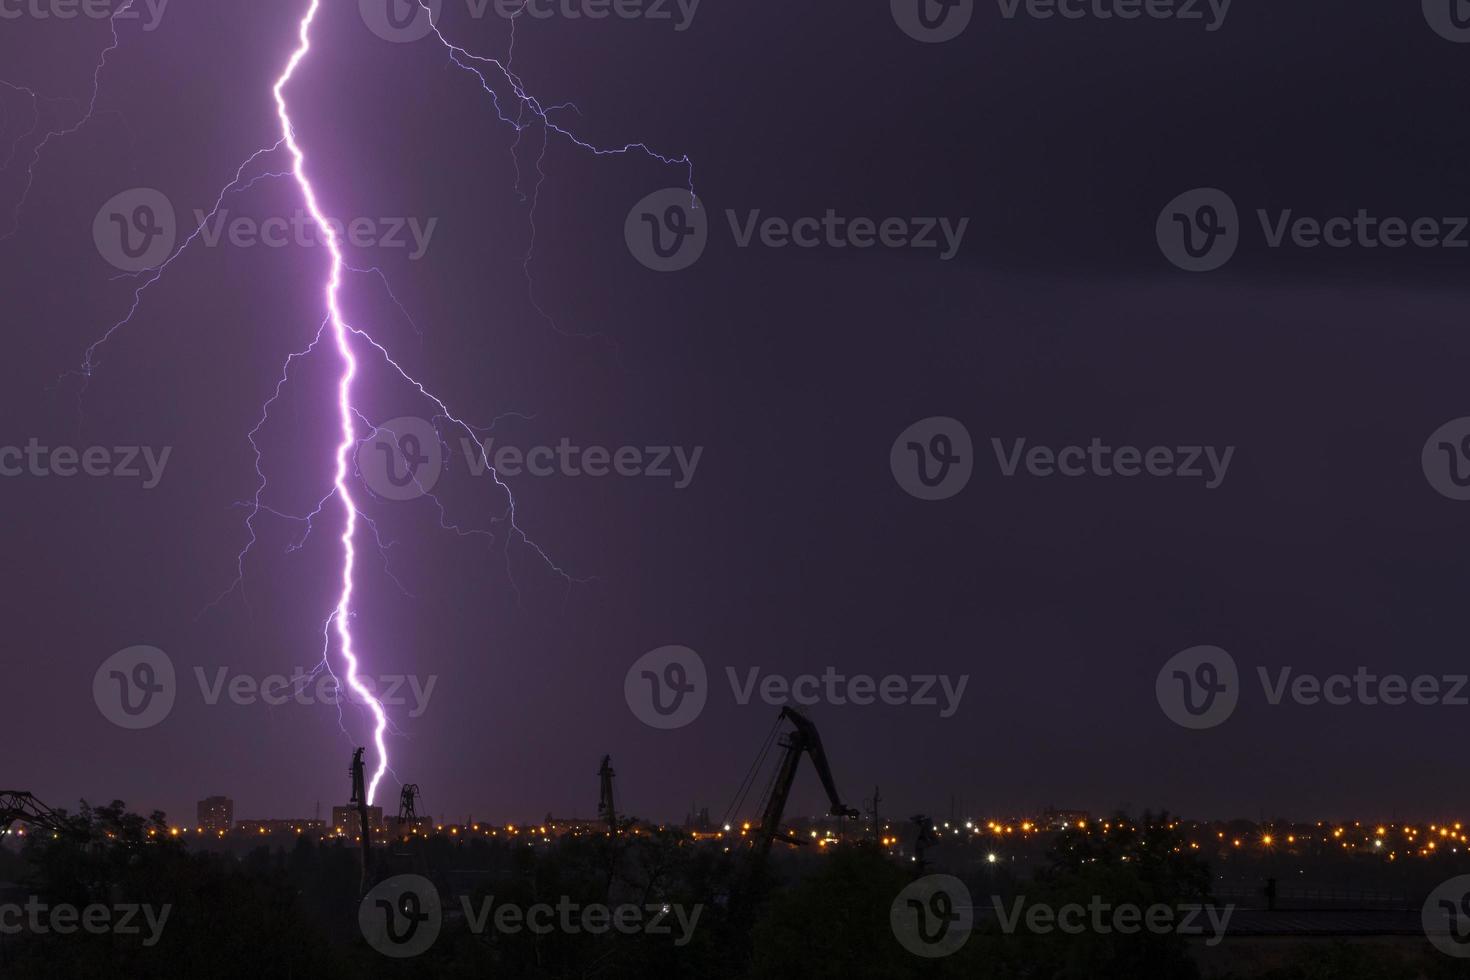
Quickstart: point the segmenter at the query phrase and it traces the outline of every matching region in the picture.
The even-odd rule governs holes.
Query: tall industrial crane
[[[359,828],[362,853],[362,878],[361,891],[366,894],[370,879],[372,863],[372,845],[367,793],[365,787],[364,747],[357,747],[354,752],[349,772],[351,778],[352,794],[348,804],[356,807],[359,818]]]
[[[788,720],[794,728],[779,743],[785,751],[770,789],[766,806],[756,833],[755,846],[757,860],[763,859],[769,852],[773,841],[778,838],[793,843],[802,843],[781,831],[781,822],[802,756],[809,755],[830,801],[830,815],[845,818],[856,818],[859,812],[843,803],[838,792],[819,734],[814,724],[796,709],[788,706],[782,708],[776,725]]]

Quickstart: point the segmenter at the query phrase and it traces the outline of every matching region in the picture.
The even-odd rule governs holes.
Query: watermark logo
[[[671,645],[653,650],[639,658],[626,673],[624,687],[625,700],[637,718],[651,727],[666,730],[681,728],[695,721],[704,709],[709,693],[708,677],[703,660],[695,651],[683,646]]]
[[[1431,487],[1445,497],[1459,501],[1470,500],[1470,417],[1462,417],[1447,422],[1434,431],[1424,445],[1421,455],[1422,469]]]
[[[441,931],[443,915],[440,896],[432,882],[419,875],[405,874],[391,877],[374,887],[363,899],[359,907],[358,922],[364,938],[379,953],[392,958],[408,958],[422,954],[432,946]]]
[[[1421,919],[1425,935],[1433,946],[1448,955],[1459,958],[1470,958],[1470,875],[1461,875],[1443,882],[1430,893],[1421,909]]]
[[[1164,207],[1156,221],[1156,237],[1160,250],[1172,264],[1187,271],[1204,272],[1218,269],[1229,261],[1237,249],[1241,235],[1237,209],[1229,194],[1214,188],[1198,188],[1178,195]]]
[[[150,728],[162,722],[171,712],[177,693],[174,665],[169,657],[161,650],[151,646],[139,645],[120,650],[103,662],[94,675],[92,687],[94,701],[104,717],[121,728],[135,730]]]
[[[968,27],[974,12],[974,0],[890,0],[891,11],[895,22],[904,33],[915,40],[925,43],[942,43],[956,38]]]
[[[952,497],[964,489],[973,474],[974,460],[973,446],[969,433],[963,424],[951,417],[929,417],[911,425],[898,435],[890,450],[890,469],[899,487],[920,500],[935,501]]]
[[[1235,710],[1241,693],[1238,670],[1232,655],[1217,647],[1204,645],[1190,648],[1176,654],[1167,661],[1156,677],[1156,697],[1166,716],[1182,727],[1197,730],[1212,728],[1224,723]]]
[[[667,188],[649,194],[632,207],[625,221],[624,237],[631,254],[644,266],[657,272],[670,272],[682,270],[694,264],[704,252],[708,241],[709,225],[707,213],[688,189]]]
[[[903,947],[916,955],[927,958],[938,958],[953,954],[966,944],[973,926],[973,907],[969,891],[960,879],[947,875],[928,875],[910,884],[901,891],[890,907],[890,925],[894,936]]]
[[[170,0],[0,0],[0,20],[17,20],[22,19],[70,21],[79,17],[95,21],[110,20],[115,24],[142,20],[144,32],[151,32],[157,29]]]
[[[1470,3],[1465,0],[1422,0],[1423,14],[1428,24],[1439,36],[1453,42],[1462,43],[1470,42]]]
[[[442,475],[444,466],[443,445],[437,431],[429,421],[416,417],[398,417],[375,427],[371,436],[359,444],[356,459],[357,470],[370,490],[380,497],[396,501],[411,500],[430,493]]]
[[[411,43],[427,37],[439,22],[443,4],[441,0],[364,0],[359,0],[360,15],[365,25],[381,39],[396,43]]]
[[[93,239],[99,253],[108,263],[125,272],[139,272],[158,267],[172,254],[177,235],[176,215],[171,201],[161,192],[152,188],[141,187],[122,191],[104,203],[95,216],[93,226]]]

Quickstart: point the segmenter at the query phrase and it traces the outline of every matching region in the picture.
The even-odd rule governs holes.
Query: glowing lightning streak
[[[245,191],[265,179],[293,177],[331,255],[331,269],[325,288],[327,315],[308,348],[288,356],[273,396],[265,403],[260,421],[249,434],[259,480],[247,523],[251,539],[237,558],[237,581],[214,602],[221,601],[243,582],[245,556],[256,542],[254,520],[263,511],[305,523],[309,535],[314,520],[333,497],[341,499],[344,510],[342,580],[337,605],[323,624],[324,651],[321,668],[330,672],[331,633],[335,629],[347,669],[347,684],[375,716],[374,741],[379,760],[368,790],[370,804],[385,772],[391,774],[384,737],[392,726],[384,707],[361,681],[350,629],[356,557],[354,543],[359,519],[371,529],[381,552],[387,551],[375,523],[359,511],[348,488],[350,455],[359,443],[350,396],[358,364],[350,343],[355,336],[372,347],[395,373],[433,403],[440,418],[465,431],[477,444],[479,461],[508,500],[505,513],[498,520],[507,524],[506,553],[508,574],[512,538],[533,550],[554,572],[570,583],[579,582],[562,569],[518,526],[515,497],[490,464],[487,449],[475,426],[452,413],[444,402],[411,375],[374,338],[345,321],[338,302],[345,271],[379,275],[391,301],[413,323],[379,269],[358,269],[346,263],[337,232],[322,210],[306,171],[305,156],[297,141],[283,92],[311,48],[310,33],[322,0],[312,0],[298,28],[299,43],[273,87],[281,139],[251,155],[221,191],[212,211],[173,253],[156,268],[128,276],[142,279],[126,316],[112,325],[88,348],[80,372],[84,390],[97,365],[96,353],[121,329],[132,322],[148,290],[202,233],[229,193]],[[262,503],[265,481],[257,437],[286,381],[292,361],[313,352],[329,325],[343,365],[337,391],[342,440],[337,447],[332,488],[306,517],[281,514]],[[494,104],[500,119],[514,127],[518,146],[528,110],[544,126],[541,153],[537,160],[536,192],[531,197],[533,221],[548,133],[555,133],[599,157],[641,152],[665,164],[685,166],[693,195],[692,163],[687,156],[667,157],[638,142],[606,148],[593,146],[551,120],[551,113],[576,108],[570,104],[545,106],[527,92],[509,62],[475,55],[448,41],[435,26],[434,33],[447,50],[451,61],[475,76]],[[245,172],[254,162],[284,146],[290,151],[294,165],[289,173],[265,172],[246,181]],[[514,120],[501,111],[499,97],[479,64],[493,68],[509,85],[521,108]],[[118,46],[114,24],[113,45],[103,52],[94,79],[93,101],[81,123],[54,135],[69,135],[82,127],[96,109],[96,84],[109,53]],[[419,488],[439,506],[440,525],[461,535],[490,533],[449,523],[442,504],[424,487]],[[380,430],[364,417],[370,437]],[[289,550],[303,546],[304,537]],[[124,0],[125,11],[135,0]]]
[[[325,295],[331,329],[344,368],[338,384],[338,406],[343,435],[336,452],[335,492],[343,504],[345,520],[342,536],[343,562],[341,589],[336,607],[328,621],[328,627],[334,624],[347,670],[347,684],[370,707],[375,717],[374,743],[378,754],[377,765],[368,787],[367,802],[371,804],[380,781],[389,766],[384,736],[389,722],[383,706],[359,679],[350,626],[355,556],[354,539],[358,514],[347,484],[349,456],[357,442],[350,397],[357,364],[349,342],[350,329],[342,317],[338,299],[345,264],[336,232],[322,211],[314,189],[305,172],[305,155],[296,141],[283,91],[310,50],[310,29],[320,7],[320,0],[313,0],[299,25],[299,44],[273,89],[283,140],[293,159],[293,174],[301,190],[308,211],[321,231],[331,257],[331,267]]]

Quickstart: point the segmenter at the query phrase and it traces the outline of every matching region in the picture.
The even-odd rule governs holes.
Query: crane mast
[[[359,818],[359,826],[362,855],[362,868],[361,891],[366,894],[370,881],[372,862],[372,845],[367,794],[365,787],[364,747],[357,747],[354,752],[349,772],[351,779],[352,794],[348,805],[355,805]]]

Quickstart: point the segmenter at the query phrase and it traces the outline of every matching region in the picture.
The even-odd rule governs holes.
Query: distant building
[[[222,796],[213,796],[201,801],[197,804],[197,826],[210,833],[228,832],[232,829],[234,822],[234,801]]]
[[[426,816],[420,816],[410,820],[401,819],[395,815],[384,819],[384,826],[389,834],[396,837],[403,837],[415,835],[428,836],[434,833],[434,826],[432,817]]]
[[[604,834],[608,832],[608,825],[605,817],[593,818],[558,818],[548,813],[542,826],[530,826],[523,829],[529,832],[548,837],[559,837],[567,835]]]
[[[355,805],[345,805],[332,807],[331,832],[349,836],[359,836],[361,832],[358,809]],[[370,831],[376,833],[384,830],[383,810],[381,806],[369,806],[367,810]]]
[[[279,819],[241,820],[236,826],[237,833],[249,835],[308,835],[314,837],[321,837],[327,830],[323,820],[303,819]]]
[[[1079,810],[1060,810],[1048,807],[1043,813],[1041,820],[1041,826],[1048,830],[1057,830],[1072,829],[1080,826],[1085,826],[1091,818],[1089,811]]]

